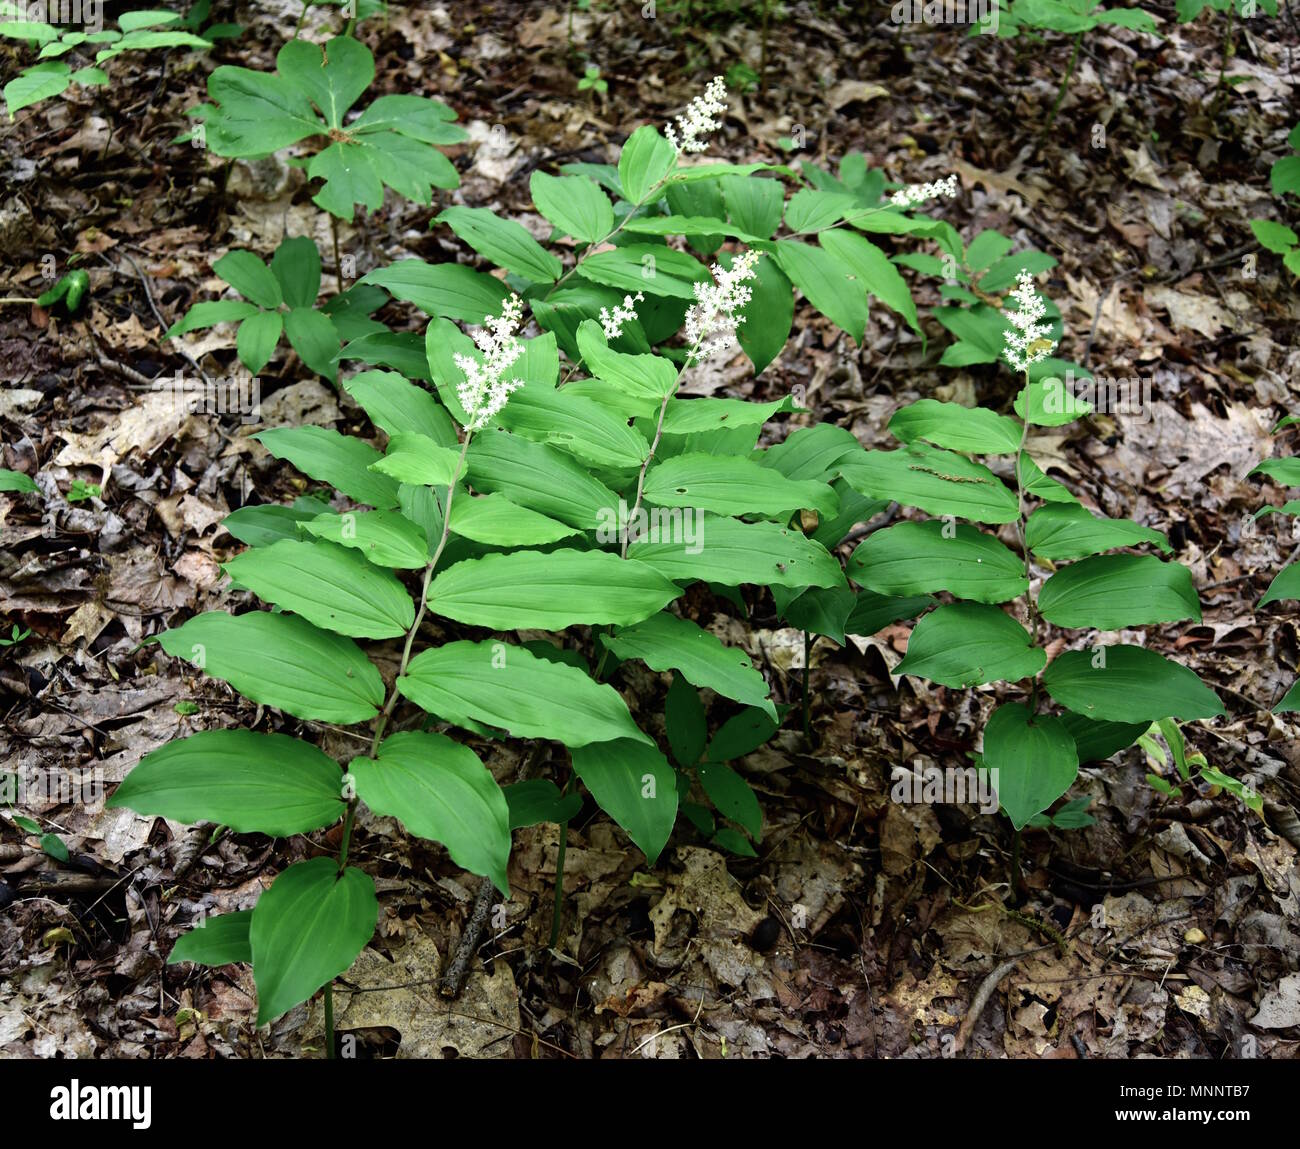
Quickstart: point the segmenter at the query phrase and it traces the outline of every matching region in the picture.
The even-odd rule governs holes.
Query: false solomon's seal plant
[[[240,359],[264,365],[284,331],[308,368],[334,378],[376,426],[383,445],[313,425],[262,430],[257,440],[331,494],[236,510],[224,524],[248,548],[225,564],[234,585],[276,609],[210,610],[156,637],[163,650],[291,719],[364,729],[364,751],[343,762],[288,731],[204,730],[145,756],[110,800],[141,812],[277,836],[318,833],[342,822],[337,856],[316,856],[281,871],[252,910],[218,916],[180,938],[171,960],[252,961],[262,1023],[325,990],[326,1029],[332,1030],[331,984],[369,941],[379,912],[373,884],[351,851],[359,807],[390,816],[508,894],[511,829],[547,821],[560,824],[553,945],[558,934],[566,828],[587,793],[655,864],[681,814],[713,845],[751,855],[764,830],[756,796],[728,764],[763,743],[783,719],[760,670],[689,617],[682,598],[745,608],[744,588],[770,591],[780,615],[810,636],[868,635],[954,595],[917,624],[903,670],[954,686],[1030,679],[1029,701],[1000,707],[985,737],[985,761],[1004,772],[1002,803],[1019,827],[1068,788],[1080,759],[1109,755],[1161,717],[1217,714],[1218,701],[1190,672],[1136,646],[1104,646],[1060,656],[1041,678],[1068,716],[1039,715],[1037,619],[1100,630],[1197,616],[1186,570],[1147,556],[1082,556],[1163,538],[1134,524],[1096,519],[1034,465],[1025,448],[1030,426],[1062,422],[1042,384],[1027,383],[1012,417],[923,400],[893,418],[900,450],[869,451],[836,425],[800,425],[774,447],[757,447],[764,424],[797,404],[685,395],[683,385],[705,359],[741,348],[759,373],[782,351],[791,329],[795,291],[858,343],[874,297],[920,335],[916,307],[895,262],[862,234],[915,235],[966,250],[952,228],[912,212],[957,190],[950,180],[891,191],[860,157],[846,157],[837,176],[805,164],[807,184],[785,197],[788,167],[692,162],[726,108],[718,80],[668,130],[639,127],[612,165],[578,164],[530,179],[534,204],[554,230],[546,243],[487,209],[451,205],[434,218],[501,275],[454,262],[397,261],[316,310],[321,268],[308,240],[288,240],[268,266],[249,253],[219,261],[218,272],[245,298],[196,305],[173,333],[238,320]],[[201,119],[223,155],[256,155],[322,135],[336,158],[308,167],[326,183],[316,202],[349,218],[357,201],[374,207],[381,190],[342,172],[369,168],[393,190],[423,202],[434,179],[390,180],[388,164],[420,143],[419,173],[450,130],[443,110],[382,96],[357,118],[348,112],[373,75],[368,51],[342,37],[281,52],[276,78],[218,68]],[[476,751],[504,738],[563,746],[557,778],[530,778],[501,789]],[[1041,301],[1022,277],[1012,365],[1044,365]],[[893,501],[938,517],[879,530],[856,549],[847,575],[836,552],[852,531]],[[624,695],[631,662],[672,678],[662,702],[636,720]],[[430,315],[422,338],[370,320],[379,290]],[[1024,558],[961,519],[1024,529]],[[1028,598],[1031,554],[1044,564],[1079,557]],[[968,456],[1014,456],[1015,487]],[[1007,249],[975,240],[966,263],[981,269]],[[1025,595],[1034,635],[996,605]],[[710,738],[703,689],[721,723]]]

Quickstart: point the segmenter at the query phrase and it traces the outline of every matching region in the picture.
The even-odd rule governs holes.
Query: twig
[[[480,882],[473,910],[467,923],[455,955],[439,985],[439,992],[444,998],[454,999],[459,993],[482,932],[490,916],[494,900],[495,888],[490,878],[483,877]]]
[[[999,964],[985,979],[976,993],[958,1032],[954,1048],[954,1054],[962,1052],[998,984],[1013,972],[1024,954],[1020,954]]]

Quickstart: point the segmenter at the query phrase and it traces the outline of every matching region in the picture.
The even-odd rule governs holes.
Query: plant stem
[[[1027,543],[1027,518],[1022,473],[1030,424],[1026,418],[1023,424],[1021,441],[1017,449],[1015,465],[1018,509],[1017,527],[1022,553],[1026,581],[1025,600],[1027,615],[1030,625],[1030,636],[1031,646],[1037,643],[1039,624],[1038,615],[1031,588],[1032,574],[1030,553]],[[1031,711],[1036,703],[1037,691],[1037,676],[1035,676],[1032,686]],[[1030,383],[1027,372],[1025,378],[1025,411],[1029,413],[1027,389]]]
[[[335,264],[337,290],[340,295],[344,291],[340,254],[338,224],[338,219],[331,212],[330,216]]]
[[[1076,34],[1072,51],[1066,71],[1064,75],[1054,103],[1043,131],[1043,136],[1051,130],[1060,107],[1066,94],[1069,82],[1072,77],[1080,52],[1083,36],[1083,31]]]
[[[7,297],[5,298],[0,298],[0,305],[9,304],[36,304],[36,298],[20,297]]]
[[[1022,832],[1019,828],[1014,833],[1010,868],[1011,872],[1011,891],[1014,904],[1019,902],[1022,883],[1021,860]]]
[[[303,7],[292,38],[296,40],[300,34],[309,10],[311,0],[304,0]]]
[[[1221,65],[1216,87],[1215,96],[1211,106],[1212,113],[1216,114],[1225,96],[1226,67],[1230,58],[1235,55],[1234,32],[1235,7],[1231,2],[1228,7],[1228,16],[1223,49],[1221,55]]]
[[[811,746],[810,707],[810,655],[812,643],[812,637],[809,632],[805,630],[803,635],[804,641],[804,662],[802,684],[802,708],[803,732],[806,743]]]
[[[327,1059],[332,1060],[336,1058],[335,1045],[334,1008],[332,986],[332,981],[326,983],[324,991],[324,1025],[327,1044]]]

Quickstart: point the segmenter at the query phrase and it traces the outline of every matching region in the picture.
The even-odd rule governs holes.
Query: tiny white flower
[[[715,77],[708,85],[703,95],[692,98],[683,115],[676,117],[676,127],[670,123],[665,130],[666,137],[679,154],[705,152],[709,144],[702,137],[721,128],[722,122],[716,118],[727,110],[726,98],[727,93],[723,77]]]
[[[505,406],[510,394],[524,384],[521,379],[504,377],[508,369],[523,351],[523,345],[515,335],[522,317],[522,303],[518,296],[513,295],[504,303],[501,317],[486,317],[483,327],[472,338],[483,355],[482,361],[466,354],[455,354],[454,359],[466,378],[457,387],[459,401],[467,416],[466,430],[471,432],[480,429]]]
[[[699,362],[727,349],[742,318],[741,311],[752,298],[752,290],[745,282],[755,277],[754,268],[760,253],[747,251],[735,257],[729,269],[717,264],[712,269],[713,283],[695,283],[693,287],[696,303],[689,309],[685,318],[685,333],[691,346],[687,361]]]
[[[907,208],[937,198],[955,198],[958,193],[957,177],[954,173],[945,179],[929,183],[909,185],[893,194],[889,203],[896,207]]]
[[[599,317],[603,332],[607,341],[612,341],[621,335],[623,327],[626,323],[637,318],[635,304],[644,300],[644,293],[638,292],[635,296],[625,295],[622,305],[616,304],[612,312],[604,306],[600,308]]]
[[[1007,318],[1012,326],[1005,328],[1003,358],[1017,372],[1027,372],[1031,365],[1049,357],[1057,343],[1049,337],[1051,326],[1041,322],[1046,313],[1045,304],[1036,291],[1032,274],[1023,269],[1017,276],[1017,287],[1010,293],[1017,305],[1016,310],[1008,313]]]

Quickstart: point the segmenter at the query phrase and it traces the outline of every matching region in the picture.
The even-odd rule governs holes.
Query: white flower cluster
[[[910,185],[894,193],[890,201],[893,206],[903,208],[911,207],[935,198],[955,198],[958,193],[957,175],[953,174],[942,180],[931,183]]]
[[[665,136],[679,154],[705,152],[708,146],[707,141],[700,137],[722,128],[721,120],[714,118],[727,110],[725,100],[727,93],[723,77],[715,77],[708,85],[703,96],[698,96],[691,100],[683,115],[676,117],[676,127],[667,124]]]
[[[1016,372],[1027,372],[1029,366],[1048,357],[1056,346],[1055,341],[1048,338],[1051,329],[1049,325],[1041,322],[1046,312],[1045,304],[1036,291],[1032,274],[1022,269],[1017,276],[1017,286],[1011,294],[1018,308],[1006,315],[1012,326],[1005,329],[1003,358]]]
[[[691,345],[689,362],[700,362],[727,348],[742,317],[740,312],[752,297],[752,290],[745,282],[755,277],[754,268],[760,253],[747,251],[735,257],[729,269],[717,264],[712,269],[714,284],[697,283],[693,285],[696,302],[688,311],[685,320],[685,333]]]
[[[505,379],[506,372],[523,351],[523,346],[515,334],[522,317],[522,303],[518,296],[513,295],[504,303],[501,317],[486,317],[484,326],[474,337],[474,342],[483,355],[482,362],[470,355],[456,353],[454,360],[465,376],[464,381],[458,384],[458,399],[467,416],[466,430],[471,432],[480,429],[505,406],[510,394],[524,384],[517,378]]]
[[[603,332],[607,341],[612,341],[621,335],[624,324],[637,318],[635,304],[644,300],[644,293],[638,292],[635,296],[625,295],[622,305],[616,304],[612,312],[604,306],[600,308],[599,317]]]

